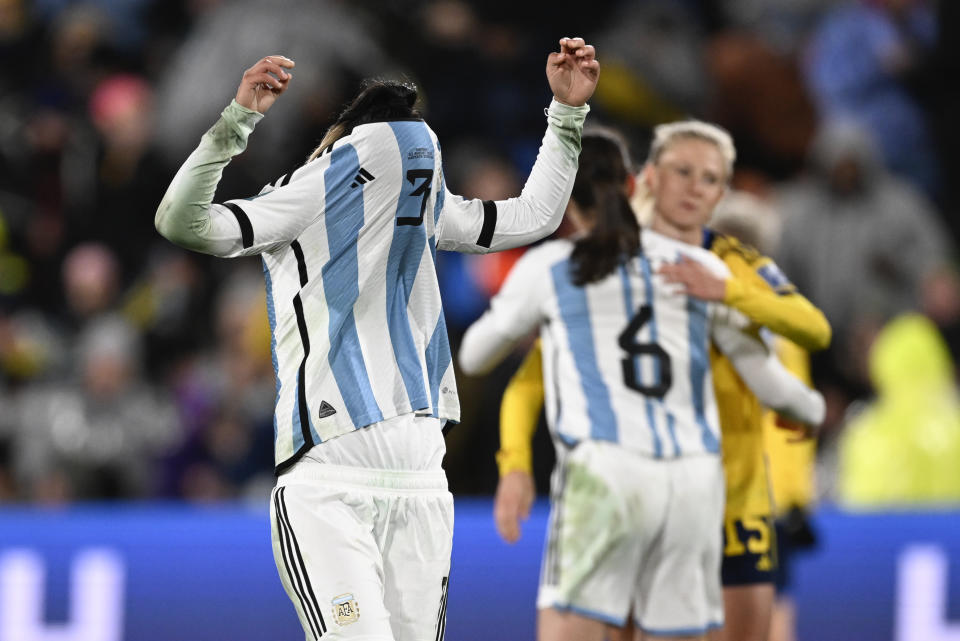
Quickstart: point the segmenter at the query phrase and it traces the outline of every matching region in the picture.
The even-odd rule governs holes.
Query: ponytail
[[[626,258],[634,255],[640,248],[640,229],[625,193],[625,185],[631,169],[625,143],[620,136],[611,130],[595,129],[583,133],[579,167],[571,197],[574,202],[592,221],[591,231],[588,235],[576,241],[571,256],[572,279],[574,284],[580,286],[602,279],[613,271]]]
[[[624,194],[622,185],[608,183],[595,187],[596,211],[594,225],[590,233],[576,242],[571,256],[573,284],[581,286],[600,280],[612,272],[624,259],[638,253],[640,242],[640,229],[629,202]]]

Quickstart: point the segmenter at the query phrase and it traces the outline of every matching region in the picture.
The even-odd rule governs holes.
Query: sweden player
[[[668,285],[657,270],[680,259],[700,261],[723,278],[729,274],[720,259],[687,240],[681,232],[714,209],[730,171],[710,139],[692,134],[669,149],[651,182],[659,188],[657,210],[666,209],[662,222],[641,234],[624,192],[628,176],[624,151],[610,136],[586,136],[569,212],[589,221],[590,232],[576,241],[557,240],[528,251],[515,267],[483,317],[468,330],[460,350],[460,365],[466,373],[484,373],[534,327],[540,326],[548,420],[559,457],[552,484],[552,511],[538,598],[540,639],[602,639],[606,624],[624,626],[631,614],[642,634],[675,638],[698,638],[724,619],[719,577],[723,489],[716,410],[708,364],[710,339],[730,355],[739,372],[769,404],[813,424],[822,419],[823,399],[784,371],[758,340],[740,331],[746,320],[725,306],[701,302]]]
[[[437,249],[482,253],[523,245],[551,233],[560,222],[576,171],[582,125],[600,70],[592,47],[579,38],[563,39],[560,52],[548,56],[547,76],[555,97],[547,111],[548,125],[539,154],[521,195],[503,202],[464,200],[446,190],[437,138],[414,109],[416,90],[405,84],[377,82],[364,89],[344,111],[306,164],[273,182],[252,198],[211,203],[225,165],[244,149],[254,126],[290,84],[294,62],[282,56],[266,56],[245,72],[236,96],[175,176],[156,214],[156,227],[164,236],[183,247],[223,257],[262,255],[278,390],[275,411],[275,460],[278,479],[271,503],[273,549],[281,580],[296,609],[307,638],[433,640],[443,638],[452,536],[453,504],[442,468],[444,421],[459,419],[459,406],[433,256]]]

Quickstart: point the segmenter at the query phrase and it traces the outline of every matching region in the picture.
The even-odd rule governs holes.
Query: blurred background
[[[248,503],[262,509],[272,485],[272,405],[275,392],[261,261],[214,259],[177,249],[154,232],[153,215],[171,177],[233,95],[243,70],[265,54],[282,53],[297,61],[295,82],[225,173],[216,200],[248,196],[304,161],[363,77],[402,74],[420,86],[423,114],[442,142],[448,187],[463,196],[497,200],[518,193],[537,153],[550,94],[542,67],[561,36],[582,36],[596,46],[603,73],[587,123],[617,127],[628,137],[637,166],[645,159],[653,125],[689,116],[717,122],[733,134],[739,153],[733,184],[736,208],[752,221],[755,242],[828,317],[835,331],[831,349],[812,356],[812,380],[828,400],[828,418],[816,450],[814,498],[804,509],[845,518],[856,510],[952,514],[960,504],[960,406],[955,365],[960,347],[960,287],[956,249],[960,234],[959,153],[960,4],[946,0],[596,0],[580,7],[541,2],[430,0],[0,0],[0,390],[0,553],[29,514],[97,502],[136,510],[157,503],[196,506]],[[464,421],[447,435],[446,469],[454,495],[488,500],[496,486],[499,397],[523,354],[519,352],[485,380],[458,376]],[[453,353],[466,327],[479,316],[522,250],[482,257],[443,253],[437,256]],[[554,456],[544,429],[534,442],[537,489],[545,493]],[[942,617],[960,619],[960,596],[939,605]],[[937,522],[960,539],[957,517]]]

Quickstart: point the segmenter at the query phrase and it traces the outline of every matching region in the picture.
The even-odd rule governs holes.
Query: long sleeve
[[[726,324],[719,323],[714,326],[712,333],[713,339],[719,350],[729,357],[738,374],[763,404],[789,418],[812,425],[819,425],[825,417],[825,401],[817,391],[811,389],[789,372],[761,341]]]
[[[726,281],[724,304],[741,312],[754,324],[765,327],[811,351],[821,350],[829,346],[832,330],[824,314],[798,291],[771,259],[741,244],[731,237],[718,235],[711,249],[721,257],[734,276]]]
[[[532,442],[537,426],[544,399],[544,389],[542,365],[542,344],[537,340],[524,359],[518,370],[509,381],[502,398],[500,412],[500,448],[496,455],[500,476],[504,476],[510,472],[516,470],[532,473]]]
[[[807,350],[815,351],[824,349],[829,346],[832,335],[831,327],[824,314],[800,293],[778,294],[765,285],[759,285],[748,279],[735,277],[728,280],[724,303],[742,313],[754,323],[768,328],[773,332],[791,340]]]
[[[531,332],[544,319],[542,305],[547,289],[545,283],[549,282],[549,264],[563,240],[543,244],[526,252],[515,264],[500,290],[490,301],[490,308],[468,328],[461,342],[458,358],[461,369],[466,375],[482,375],[487,373],[506,357],[517,343]]]
[[[223,111],[220,119],[204,134],[198,147],[193,151],[174,177],[156,212],[155,225],[159,233],[172,242],[185,248],[219,256],[228,255],[238,246],[242,246],[243,232],[240,221],[226,208],[212,206],[213,198],[224,169],[231,159],[244,151],[250,134],[263,116],[232,101]]]
[[[500,201],[467,200],[445,190],[442,209],[437,225],[437,245],[439,249],[475,253],[486,253],[530,244],[552,233],[560,224],[576,177],[582,129],[589,106],[572,107],[553,100],[546,112],[548,124],[537,158],[520,196]]]

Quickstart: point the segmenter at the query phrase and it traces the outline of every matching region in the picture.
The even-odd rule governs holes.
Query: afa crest
[[[359,617],[359,608],[357,602],[352,593],[347,593],[335,597],[332,601],[334,619],[341,627],[357,621]]]

